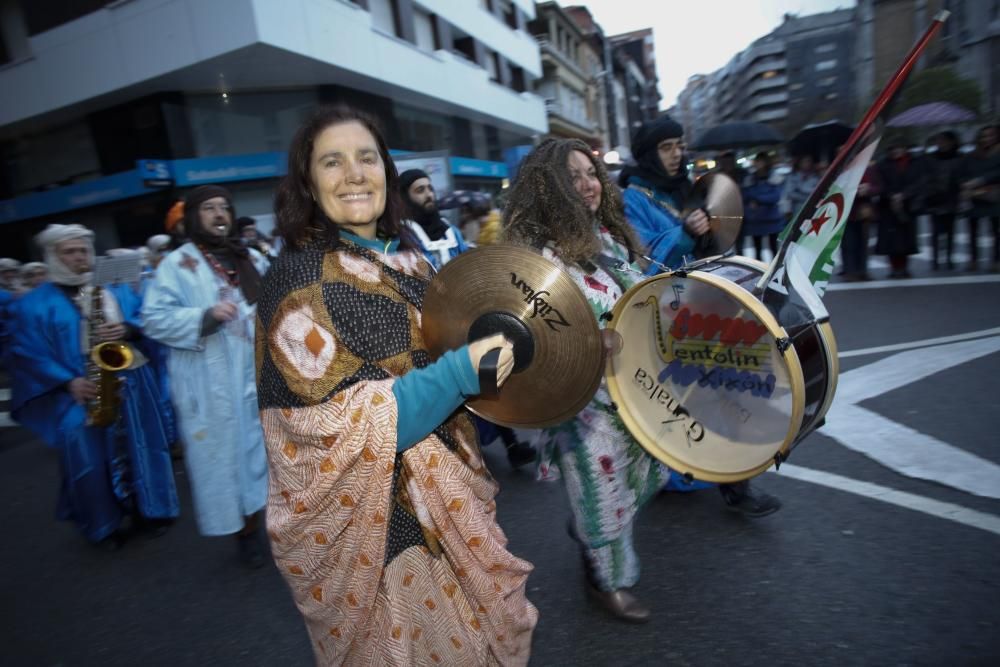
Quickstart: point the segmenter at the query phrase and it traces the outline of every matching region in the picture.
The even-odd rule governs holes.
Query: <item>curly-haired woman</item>
[[[639,581],[639,563],[631,538],[637,512],[668,478],[668,470],[644,451],[626,429],[613,407],[604,383],[593,399],[572,421],[544,431],[540,475],[547,476],[558,470],[565,484],[573,514],[570,533],[581,549],[590,594],[616,617],[631,622],[646,622],[651,612],[628,590]],[[549,139],[538,146],[523,162],[504,211],[506,240],[540,249],[544,256],[566,270],[586,296],[596,317],[610,310],[629,286],[642,279],[642,268],[635,263],[640,246],[622,213],[622,201],[601,163],[593,158],[590,148],[583,141]]]
[[[459,408],[467,396],[479,393],[478,366],[489,349],[501,346],[497,377],[502,382],[513,368],[512,344],[496,335],[446,353],[432,364],[420,332],[422,302],[432,269],[401,225],[397,172],[375,123],[365,115],[342,106],[321,110],[297,132],[289,152],[289,168],[276,197],[277,226],[287,245],[267,274],[258,306],[257,367],[259,401],[269,463],[268,526],[274,557],[306,622],[318,664],[379,664],[526,665],[537,612],[523,592],[532,565],[511,555],[495,518],[497,486],[484,466],[472,422]]]

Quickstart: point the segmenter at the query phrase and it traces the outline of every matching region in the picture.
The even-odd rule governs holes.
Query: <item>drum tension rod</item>
[[[783,355],[791,345],[791,340],[787,337],[783,337],[776,339],[776,345],[779,352]]]
[[[783,454],[782,452],[777,452],[774,456],[775,469],[776,471],[780,469],[780,465],[787,460],[788,457],[787,454]]]
[[[608,322],[612,320],[614,315],[610,312],[606,311],[600,315],[599,320]]]

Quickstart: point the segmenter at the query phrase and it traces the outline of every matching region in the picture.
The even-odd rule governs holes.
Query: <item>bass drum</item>
[[[783,461],[793,447],[822,422],[835,394],[838,371],[836,344],[829,322],[818,322],[804,301],[791,289],[787,295],[770,287],[759,300],[751,291],[767,267],[762,262],[741,256],[707,259],[685,269],[652,277],[632,287],[616,304],[607,327],[619,344],[609,353],[606,372],[610,394],[626,427],[649,453],[689,479],[725,483],[748,479]]]

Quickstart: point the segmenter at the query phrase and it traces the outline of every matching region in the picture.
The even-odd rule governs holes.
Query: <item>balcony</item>
[[[789,99],[789,94],[783,91],[774,93],[751,96],[749,100],[749,107],[751,110],[755,110],[763,106],[775,104],[787,103]]]
[[[752,113],[752,120],[759,122],[767,122],[787,118],[788,114],[788,108],[776,108]]]
[[[586,81],[588,76],[580,65],[567,55],[557,48],[557,46],[549,40],[545,39],[538,40],[543,66],[543,68],[547,59],[551,60],[554,64],[567,69],[581,79]]]
[[[788,82],[787,76],[783,75],[773,76],[773,77],[757,79],[748,84],[745,91],[746,96],[751,96],[763,91],[779,88],[786,86]]]

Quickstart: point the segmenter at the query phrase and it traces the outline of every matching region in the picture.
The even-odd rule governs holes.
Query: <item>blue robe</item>
[[[680,214],[680,208],[669,194],[653,189],[651,184],[633,176],[629,181],[629,186],[623,192],[623,198],[626,218],[638,236],[645,250],[645,254],[659,264],[672,268],[679,267],[684,261],[685,256],[693,253],[695,245],[694,239],[685,231]],[[647,275],[653,275],[663,270],[659,265],[651,263],[647,271]]]
[[[82,315],[67,295],[57,286],[47,282],[20,298],[11,345],[10,369],[12,377],[12,417],[36,433],[46,444],[58,450],[63,475],[57,517],[75,521],[87,539],[97,542],[117,530],[124,515],[134,510],[146,518],[174,518],[180,513],[169,448],[157,408],[158,394],[152,371],[146,366],[118,373],[121,380],[121,417],[116,425],[104,429],[86,426],[86,407],[77,404],[64,386],[72,379],[86,376],[86,360],[80,348]]]
[[[264,508],[267,490],[266,454],[258,410],[254,354],[255,307],[246,303],[238,289],[229,298],[238,305],[239,318],[208,335],[201,335],[204,312],[220,301],[220,290],[228,288],[195,245],[188,243],[169,254],[157,267],[156,275],[146,293],[142,309],[145,334],[170,348],[168,364],[172,393],[200,533],[207,536],[234,534],[244,526],[244,518]],[[249,251],[259,273],[263,276],[269,266],[267,260],[254,250]]]
[[[9,338],[14,316],[13,308],[16,298],[12,292],[4,289],[0,289],[0,363],[5,359],[9,351]]]
[[[157,383],[161,418],[168,442],[172,444],[178,440],[176,420],[169,389],[169,378],[167,366],[168,348],[143,334],[132,342],[146,357]],[[144,276],[138,290],[132,285],[121,284],[111,285],[107,289],[113,293],[119,304],[124,320],[138,331],[142,329],[141,311],[143,298],[150,280]]]

